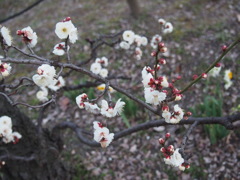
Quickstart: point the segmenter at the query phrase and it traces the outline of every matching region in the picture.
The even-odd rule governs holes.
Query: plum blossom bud
[[[159,150],[164,153],[166,152],[166,149],[163,147]]]
[[[161,42],[158,44],[160,49],[166,46],[165,45],[163,42],[162,42]]]
[[[173,152],[174,152],[174,146],[173,145],[169,145],[167,149],[168,151]]]
[[[221,63],[216,63],[215,67],[221,67]]]
[[[183,77],[179,75],[175,78],[177,78],[177,80],[179,80]]]
[[[178,101],[182,99],[182,94],[177,94],[175,98],[175,101]]]
[[[222,46],[222,51],[226,51],[228,47],[225,45]]]
[[[160,64],[166,64],[166,60],[163,58],[161,58],[158,60]]]
[[[189,169],[190,167],[189,163],[188,165],[185,166],[186,169]]]
[[[160,52],[164,53],[167,52],[167,47],[162,47],[160,50]]]
[[[156,52],[154,50],[151,54],[152,57],[156,56]]]
[[[191,116],[192,114],[190,111],[186,113],[187,116]]]
[[[162,144],[162,146],[165,142],[166,141],[162,138],[159,139],[159,144]]]
[[[198,75],[194,74],[196,75],[193,75],[192,77],[194,80],[198,78]]]
[[[202,76],[203,79],[206,79],[207,78],[207,74],[205,73],[203,73]]]
[[[166,105],[162,107],[162,111],[169,111],[169,107]],[[166,135],[169,134],[168,132]]]
[[[170,138],[171,134],[170,133],[166,133],[165,136],[166,138]]]

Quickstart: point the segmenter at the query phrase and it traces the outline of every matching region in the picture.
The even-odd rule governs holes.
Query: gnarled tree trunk
[[[6,163],[1,169],[2,174],[4,180],[66,180],[71,179],[67,169],[64,166],[60,160],[59,156],[61,149],[58,142],[53,140],[50,134],[47,130],[43,130],[39,132],[38,128],[33,124],[29,118],[19,111],[18,107],[13,107],[6,99],[6,98],[0,95],[0,117],[4,115],[11,117],[13,125],[13,131],[17,131],[22,135],[22,139],[16,144],[10,143],[6,144],[2,142],[0,149],[0,158]]]

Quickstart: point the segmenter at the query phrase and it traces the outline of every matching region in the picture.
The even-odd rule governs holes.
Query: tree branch
[[[240,120],[240,113],[238,113],[233,115],[222,117],[206,117],[196,118],[192,117],[187,120],[181,120],[178,125],[191,124],[193,124],[190,129],[187,133],[187,137],[189,135],[194,127],[199,124],[219,124],[227,128],[228,129],[232,130],[236,128],[235,126],[232,125],[232,122],[235,122]],[[83,135],[83,132],[87,132],[79,127],[79,126],[72,122],[63,122],[59,124],[58,124],[53,128],[52,133],[53,134],[57,135],[55,134],[61,129],[71,128],[76,134],[80,142],[92,147],[100,147],[100,144],[94,141],[89,139]],[[121,131],[114,134],[114,141],[121,138],[136,132],[149,129],[150,128],[161,126],[172,125],[177,125],[175,124],[171,124],[167,123],[163,120],[152,120],[154,121],[149,121]],[[183,142],[187,141],[185,139],[187,138],[184,138]],[[240,126],[236,127],[240,128]],[[229,124],[230,122],[231,126]]]

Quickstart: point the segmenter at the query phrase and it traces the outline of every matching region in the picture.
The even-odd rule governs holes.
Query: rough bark
[[[127,2],[131,12],[131,15],[135,18],[137,18],[139,16],[140,12],[140,10],[139,5],[137,0],[127,0]]]
[[[18,108],[12,106],[4,97],[0,97],[0,116],[6,115],[12,118],[13,127],[13,131],[18,131],[22,135],[22,139],[16,144],[11,143],[7,144],[1,143],[0,150],[0,158],[7,163],[1,168],[2,176],[3,180],[67,180],[71,178],[68,171],[60,160],[59,156],[61,149],[61,147],[57,141],[53,141],[47,130],[43,130],[39,132],[37,127],[33,123],[27,116],[20,112]]]

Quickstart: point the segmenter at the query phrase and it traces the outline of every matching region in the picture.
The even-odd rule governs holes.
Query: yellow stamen
[[[232,79],[233,78],[233,74],[234,73],[230,72],[228,74],[229,79]]]

